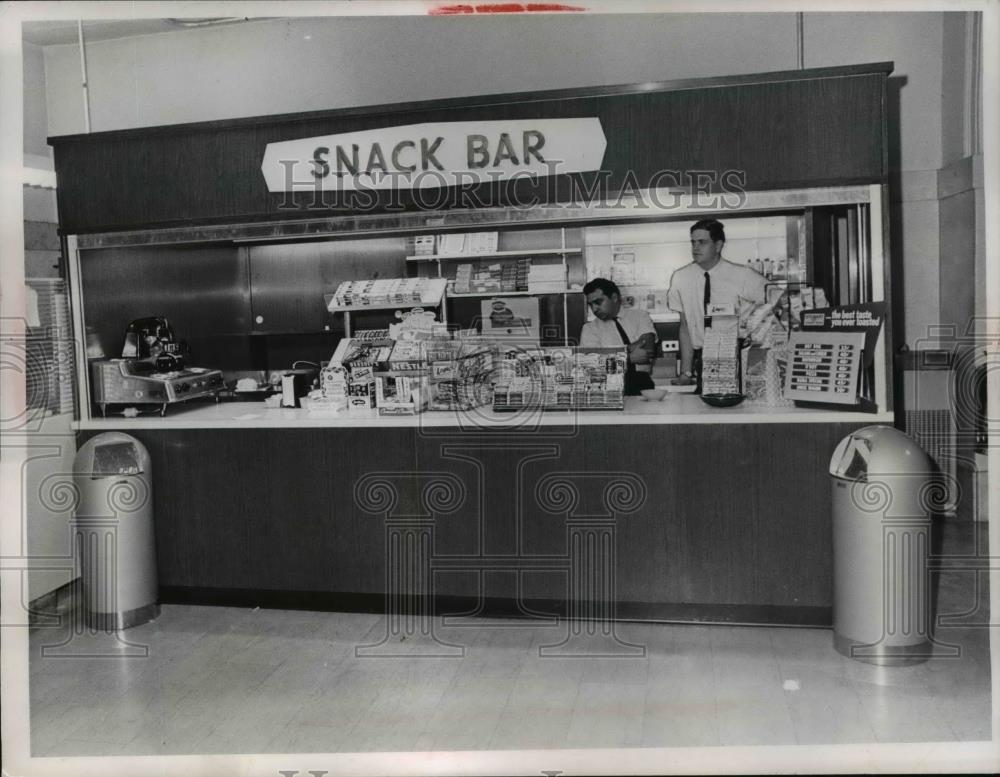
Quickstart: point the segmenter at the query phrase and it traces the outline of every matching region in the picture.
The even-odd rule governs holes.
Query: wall
[[[976,14],[945,14],[942,47],[944,66],[942,74],[942,167],[938,174],[940,249],[939,281],[941,310],[949,313],[941,323],[955,323],[959,334],[965,333],[978,311],[985,313],[985,239],[983,218],[977,214],[977,204],[983,201],[983,178],[979,116],[978,72],[981,62],[979,21]]]
[[[31,436],[21,475],[24,522],[21,529],[21,538],[29,558],[29,572],[22,579],[21,602],[35,602],[69,582],[73,577],[70,525],[71,506],[59,497],[72,477],[73,460],[76,450],[75,435],[71,429],[72,415],[67,412],[39,418],[30,423]],[[55,191],[47,187],[26,185],[22,187],[24,230],[24,277],[29,278],[56,278],[60,276],[59,260],[60,252]],[[24,93],[23,102],[23,163],[25,167],[40,170],[52,170],[52,149],[47,145],[48,121],[46,101],[45,52],[43,47],[24,42],[22,53]]]
[[[45,95],[45,53],[43,48],[24,41],[22,54],[24,81],[23,115],[24,127],[24,154],[32,156],[50,158],[52,149],[46,143],[48,119]]]
[[[982,142],[979,124],[980,110],[979,74],[981,66],[981,23],[977,14],[945,14],[942,46],[944,66],[942,76],[942,168],[938,171],[939,229],[940,234],[939,295],[943,324],[953,324],[962,349],[971,347],[971,335],[983,336],[982,318],[986,309],[985,239]],[[973,425],[968,413],[957,413],[956,424],[960,433],[957,460],[957,472],[963,497],[959,503],[959,517],[983,520],[986,514],[984,496],[977,492],[985,480],[986,458],[975,453]],[[976,388],[960,384],[953,390],[956,397],[975,396]]]
[[[71,413],[59,413],[41,418],[30,426],[31,436],[22,475],[22,491],[25,521],[22,535],[30,558],[26,590],[22,590],[22,602],[33,602],[69,582],[73,578],[70,534],[71,506],[59,497],[66,493],[64,484],[71,479],[76,444]],[[57,233],[55,190],[36,186],[23,186],[24,225],[24,278],[60,278],[60,245]],[[51,164],[44,148],[32,147],[29,143],[29,127],[40,131],[38,137],[44,142],[44,128],[31,124],[26,104],[25,117],[25,164]],[[41,609],[52,609],[47,603]]]
[[[93,131],[461,96],[781,70],[795,68],[795,18],[793,14],[679,15],[649,17],[645,15],[513,18],[354,18],[266,21],[93,43],[87,45]],[[46,47],[50,134],[82,132],[83,120],[79,87],[79,54],[76,45]]]
[[[942,38],[942,99],[941,110],[942,132],[942,167],[974,154],[975,132],[973,113],[969,105],[972,70],[979,65],[979,57],[969,48],[976,43],[976,23],[972,13],[943,13]]]
[[[684,14],[558,17],[344,18],[263,21],[90,43],[87,48],[93,130],[102,130],[447,97],[795,69],[796,63],[796,14]],[[955,134],[953,122],[942,127],[943,45],[946,13],[809,13],[804,20],[805,67],[894,60],[892,131],[900,141],[891,159],[896,220],[893,249],[904,258],[898,280],[906,311],[901,339],[913,342],[939,321],[939,219],[935,171],[942,166],[942,137]],[[53,135],[82,132],[83,122],[79,84],[79,54],[75,45],[45,46],[48,128]]]
[[[944,13],[854,13],[808,15],[804,31],[808,66],[840,65],[849,60],[893,59],[896,66],[889,87],[898,97],[898,113],[890,110],[890,136],[898,135],[898,147],[890,154],[891,184],[892,252],[903,260],[894,265],[894,290],[903,297],[902,311],[897,308],[897,340],[912,345],[942,318],[938,292],[939,234],[936,171],[941,166],[941,105],[942,29]]]

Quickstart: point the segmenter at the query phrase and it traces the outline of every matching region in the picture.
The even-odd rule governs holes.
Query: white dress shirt
[[[623,347],[622,339],[614,320],[603,320],[595,318],[582,326],[580,337],[580,347],[615,348]],[[649,314],[644,311],[624,307],[619,310],[618,319],[630,342],[636,342],[644,333],[652,333],[656,337],[655,328]],[[645,364],[636,365],[637,371],[649,371],[651,365]]]
[[[704,309],[705,269],[693,262],[675,271],[671,277],[667,300],[669,308],[685,315],[693,348],[700,349],[704,343]],[[721,259],[708,271],[711,281],[711,302],[715,304],[732,305],[737,314],[741,305],[764,302],[766,278],[750,268]]]

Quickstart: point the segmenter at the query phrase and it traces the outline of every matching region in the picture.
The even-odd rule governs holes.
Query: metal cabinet
[[[79,253],[85,323],[106,356],[120,356],[127,325],[134,319],[152,316],[165,316],[173,324],[178,338],[187,342],[195,363],[236,368],[248,352],[241,341],[250,329],[250,287],[245,259],[237,246],[229,245],[162,246],[86,250]]]
[[[368,239],[329,240],[295,244],[281,243],[253,245],[246,248],[251,296],[251,318],[249,332],[261,334],[340,332],[343,324],[328,314],[323,293],[334,291],[342,281],[384,277],[399,277],[404,269],[406,241],[402,236]]]

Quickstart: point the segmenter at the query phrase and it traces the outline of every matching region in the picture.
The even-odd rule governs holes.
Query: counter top
[[[165,416],[152,412],[128,419],[119,414],[79,421],[74,424],[76,430],[225,428],[408,427],[454,427],[466,431],[483,428],[520,430],[542,426],[714,424],[809,423],[893,423],[892,412],[868,413],[742,404],[732,408],[717,408],[709,406],[693,395],[669,394],[663,401],[649,402],[637,397],[627,397],[624,411],[540,411],[536,409],[500,413],[486,407],[468,411],[431,411],[412,416],[378,416],[377,411],[332,413],[286,408],[266,408],[263,402],[233,402],[180,404],[169,407]]]

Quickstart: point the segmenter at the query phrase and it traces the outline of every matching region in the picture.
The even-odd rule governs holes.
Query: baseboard
[[[734,625],[776,625],[826,627],[832,626],[832,607],[826,606],[754,605],[740,604],[617,602],[613,609],[615,620],[687,623],[716,623]],[[326,611],[386,613],[386,596],[378,593],[266,590],[163,586],[160,590],[160,604],[176,604]],[[428,602],[423,598],[413,603],[413,611],[436,615],[516,618],[537,617],[568,617],[567,603],[563,600],[532,599],[519,603],[512,599],[463,596],[436,596]]]

